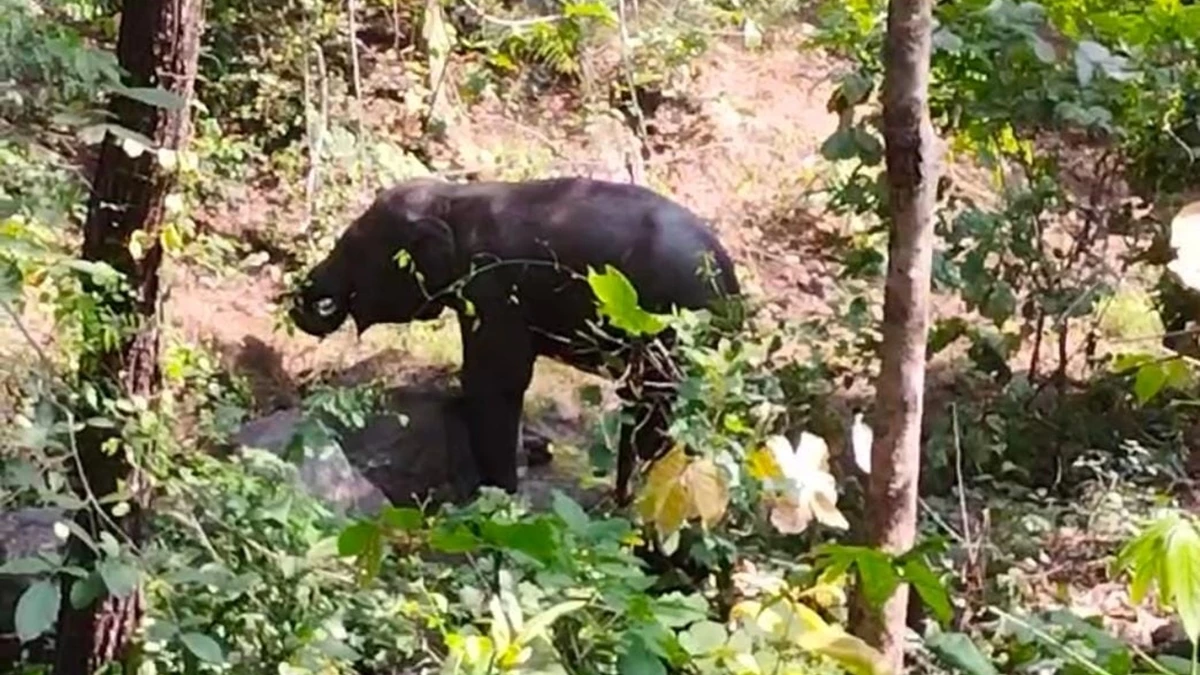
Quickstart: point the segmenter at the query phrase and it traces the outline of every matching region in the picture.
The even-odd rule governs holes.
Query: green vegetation
[[[766,0],[479,2],[209,2],[188,150],[167,153],[103,113],[112,96],[172,107],[163,91],[123,87],[114,55],[116,3],[91,0],[0,0],[0,517],[53,508],[52,540],[80,539],[98,554],[94,568],[74,565],[56,545],[20,554],[0,540],[0,667],[44,673],[60,608],[142,590],[147,615],[132,652],[111,673],[875,673],[875,652],[852,634],[852,593],[878,604],[902,581],[913,586],[911,673],[1195,673],[1200,614],[1200,534],[1191,511],[1200,391],[1194,352],[1167,350],[1162,332],[1194,333],[1196,290],[1170,269],[1171,220],[1200,184],[1200,8],[1174,0],[939,1],[930,99],[936,126],[949,151],[939,202],[935,284],[940,306],[931,336],[920,546],[895,558],[860,545],[865,478],[844,428],[876,372],[887,228],[879,107],[886,5],[882,0],[801,3]],[[803,155],[820,152],[819,186],[753,210],[732,184],[716,226],[770,291],[751,298],[741,330],[708,313],[646,314],[619,270],[589,274],[601,313],[639,337],[633,346],[681,375],[671,432],[677,446],[642,474],[631,510],[590,503],[571,485],[556,486],[544,510],[528,499],[486,492],[470,503],[387,507],[378,513],[344,513],[301,488],[297,462],[375,420],[395,379],[367,368],[363,350],[383,347],[413,369],[446,365],[457,355],[453,323],[379,330],[361,345],[303,343],[281,327],[272,298],[321,254],[374,189],[415,175],[520,178],[594,163],[579,144],[614,119],[625,135],[588,140],[602,149],[633,143],[616,168],[683,192],[721,162],[698,153],[739,143],[758,110],[720,127],[716,87],[762,75],[733,69],[810,62],[835,63],[829,109],[838,126],[810,147],[778,147],[796,176],[808,171]],[[129,398],[89,380],[93,360],[130,330],[99,299],[130,292],[113,268],[79,258],[96,144],[108,132],[179,173],[161,236],[170,285],[160,399]],[[129,512],[129,496],[78,489],[79,437],[100,428],[119,431],[111,451],[127,453],[152,482],[148,540],[140,545],[87,531],[70,518],[80,511],[100,522]],[[571,392],[585,409],[576,439],[599,476],[612,470],[616,416],[582,375]],[[271,412],[284,399],[302,418],[281,456],[232,442],[242,424]],[[1113,605],[1175,621],[1185,648],[1161,645],[1114,619]],[[772,264],[738,225],[767,211],[778,221],[759,224],[799,261]],[[787,311],[799,266],[834,288],[804,311]],[[255,301],[239,333],[232,304]],[[503,119],[503,133],[461,121]],[[679,338],[669,348],[654,338],[669,325]],[[755,177],[779,168],[732,168]],[[795,125],[826,112],[795,112]],[[138,257],[156,242],[135,241]]]

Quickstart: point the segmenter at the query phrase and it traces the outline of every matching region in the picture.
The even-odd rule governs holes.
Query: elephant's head
[[[289,316],[301,331],[321,338],[337,330],[349,315],[360,334],[376,323],[399,323],[437,318],[448,299],[436,296],[456,277],[457,261],[454,231],[448,222],[449,202],[434,181],[415,179],[382,192],[368,210],[356,219],[339,238],[330,254],[310,271],[293,297]]]

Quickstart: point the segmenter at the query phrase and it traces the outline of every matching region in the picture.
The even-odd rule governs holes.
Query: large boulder
[[[415,505],[426,502],[459,501],[469,496],[478,481],[478,472],[469,449],[460,391],[450,387],[431,385],[413,385],[392,389],[387,395],[388,413],[369,419],[362,429],[341,430],[339,442],[332,440],[303,448],[303,457],[298,458],[299,481],[305,489],[342,513],[373,514],[386,504]],[[246,424],[232,439],[238,446],[264,449],[280,454],[286,453],[305,421],[300,409],[285,409]],[[548,439],[525,425],[522,442],[525,473],[549,462]]]

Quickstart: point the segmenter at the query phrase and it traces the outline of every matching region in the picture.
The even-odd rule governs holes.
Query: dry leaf
[[[677,446],[652,466],[638,506],[639,513],[643,519],[654,524],[657,531],[666,538],[672,535],[689,519],[697,516],[705,527],[711,527],[722,518],[727,508],[729,499],[728,488],[716,465],[709,458],[693,459],[688,457],[681,446]]]

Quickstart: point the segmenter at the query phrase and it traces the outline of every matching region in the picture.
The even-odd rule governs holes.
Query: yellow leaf
[[[712,527],[723,517],[729,501],[728,489],[716,465],[712,460],[706,458],[691,462],[684,472],[682,478],[683,487],[690,502],[689,515],[697,515],[705,527]]]
[[[804,633],[810,632],[822,631],[830,628],[829,624],[814,610],[801,603],[785,601],[787,606],[798,621]]]
[[[730,615],[731,619],[736,620],[743,621],[748,619],[753,620],[756,615],[762,610],[762,602],[751,600],[744,600],[737,603],[731,608]]]
[[[165,250],[172,253],[180,251],[183,247],[182,237],[176,227],[172,223],[168,223],[163,226],[161,233],[161,238],[162,244]]]
[[[839,585],[828,583],[818,583],[812,587],[803,591],[797,595],[801,598],[811,598],[819,605],[826,608],[831,607],[844,606],[847,601],[844,589]]]
[[[853,675],[893,675],[882,654],[860,639],[837,627],[827,627],[823,629],[804,633],[797,642],[798,646],[807,651],[825,656],[837,662],[840,666]]]
[[[771,451],[763,446],[750,452],[746,457],[747,471],[754,478],[761,481],[782,476],[782,470]]]
[[[662,521],[662,513],[665,502],[678,485],[680,475],[686,467],[688,459],[681,445],[676,445],[672,450],[658,460],[650,467],[638,506],[639,515],[646,521],[659,525]],[[682,522],[683,515],[679,515],[679,522]]]
[[[144,254],[145,248],[146,234],[144,230],[138,230],[133,232],[129,240],[128,249],[131,256],[136,260],[141,260]]]
[[[729,499],[728,489],[715,463],[708,459],[692,459],[687,456],[680,444],[651,466],[638,506],[639,515],[647,522],[653,523],[660,535],[670,537],[690,518],[699,517],[704,527],[710,527],[722,518],[727,508]]]

